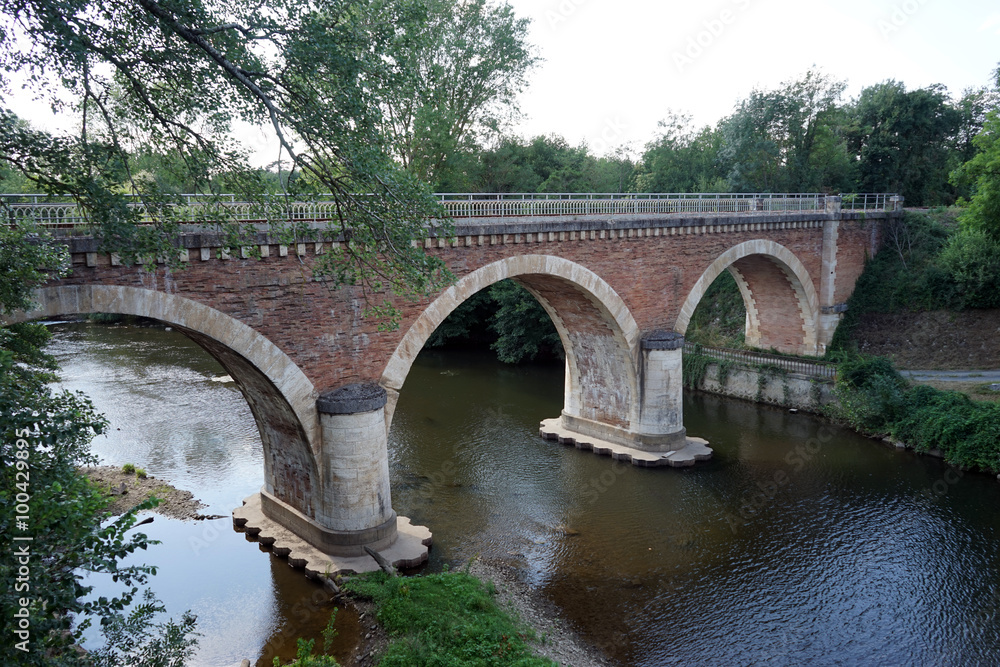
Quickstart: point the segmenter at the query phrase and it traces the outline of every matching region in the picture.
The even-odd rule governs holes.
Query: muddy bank
[[[135,473],[125,473],[120,468],[108,466],[82,467],[78,470],[87,477],[101,490],[110,494],[111,503],[107,510],[113,515],[120,515],[151,496],[154,496],[164,501],[152,511],[170,517],[185,520],[198,520],[221,517],[214,515],[207,515],[200,513],[206,506],[196,499],[189,491],[177,489],[167,482],[149,475],[144,478],[137,477]],[[125,493],[119,493],[123,488]]]
[[[862,316],[852,336],[861,353],[889,357],[900,369],[960,369],[967,370],[1000,368],[1000,310],[970,310],[960,312],[940,311],[893,313],[868,313]]]

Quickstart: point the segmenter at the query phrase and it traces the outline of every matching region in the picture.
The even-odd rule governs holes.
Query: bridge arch
[[[819,299],[811,276],[798,257],[787,248],[773,241],[760,239],[745,242],[729,249],[712,262],[696,282],[685,299],[674,327],[675,332],[685,333],[695,310],[708,288],[723,271],[729,270],[737,281],[747,311],[746,340],[748,345],[764,348],[773,348],[786,353],[816,355],[818,350]]]
[[[414,361],[429,337],[457,306],[481,290],[503,279],[511,279],[525,288],[536,298],[552,319],[566,352],[566,375],[564,415],[626,428],[638,421],[638,383],[636,361],[641,334],[637,324],[622,298],[598,275],[579,264],[556,256],[540,255],[522,255],[496,261],[464,276],[432,302],[409,328],[388,362],[379,383],[387,390],[386,423],[390,426],[399,392]]]
[[[225,368],[246,398],[258,427],[264,451],[265,487],[268,492],[309,516],[315,516],[314,497],[318,496],[322,486],[317,460],[322,449],[314,385],[290,358],[266,338],[245,324],[215,309],[182,296],[137,287],[100,285],[62,285],[37,289],[34,300],[40,305],[31,311],[6,318],[7,323],[96,312],[147,317],[171,325],[199,344]]]

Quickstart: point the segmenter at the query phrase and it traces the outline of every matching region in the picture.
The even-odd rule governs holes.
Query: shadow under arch
[[[820,309],[818,297],[812,278],[800,260],[787,248],[772,241],[760,239],[745,242],[731,248],[718,257],[704,272],[689,292],[680,310],[673,330],[685,334],[697,306],[712,283],[725,270],[732,272],[742,295],[747,312],[746,343],[754,347],[773,348],[786,353],[809,355],[819,355],[818,337]]]
[[[398,396],[413,362],[434,330],[463,302],[479,291],[503,279],[511,279],[527,289],[539,302],[553,321],[566,353],[565,414],[625,428],[638,422],[639,394],[636,364],[641,332],[622,298],[599,276],[581,265],[559,257],[544,255],[523,255],[503,259],[480,268],[461,278],[433,301],[409,328],[388,362],[380,381],[388,394],[386,413],[387,431],[391,422]]]
[[[107,313],[145,317],[169,324],[200,345],[225,368],[246,398],[260,433],[264,454],[265,487],[268,492],[310,516],[314,516],[313,496],[321,494],[321,479],[317,461],[321,445],[315,390],[311,382],[292,360],[270,341],[249,326],[217,310],[181,296],[136,287],[97,285],[61,285],[35,290],[36,308],[28,312],[15,314],[4,319],[6,324],[36,319],[95,313]]]

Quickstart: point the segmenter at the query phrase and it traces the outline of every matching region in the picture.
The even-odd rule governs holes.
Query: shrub
[[[843,361],[840,365],[836,391],[841,404],[830,412],[861,431],[880,435],[888,434],[922,452],[939,449],[948,463],[965,468],[1000,472],[1000,404],[973,401],[962,393],[938,390],[927,386],[910,387],[886,359],[854,357]]]
[[[983,232],[976,230],[964,230],[960,233],[955,234],[943,248],[939,260],[941,267],[955,283],[959,308],[1000,308],[1000,290],[996,289],[1000,281],[1000,242]]]
[[[122,471],[124,474],[131,475],[135,474],[136,470],[135,466],[131,463],[127,463],[122,466]]]

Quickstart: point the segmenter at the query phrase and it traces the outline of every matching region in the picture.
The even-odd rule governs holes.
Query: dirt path
[[[1000,383],[1000,370],[902,370],[900,374],[909,379],[919,382],[971,382],[979,384],[986,383]]]

